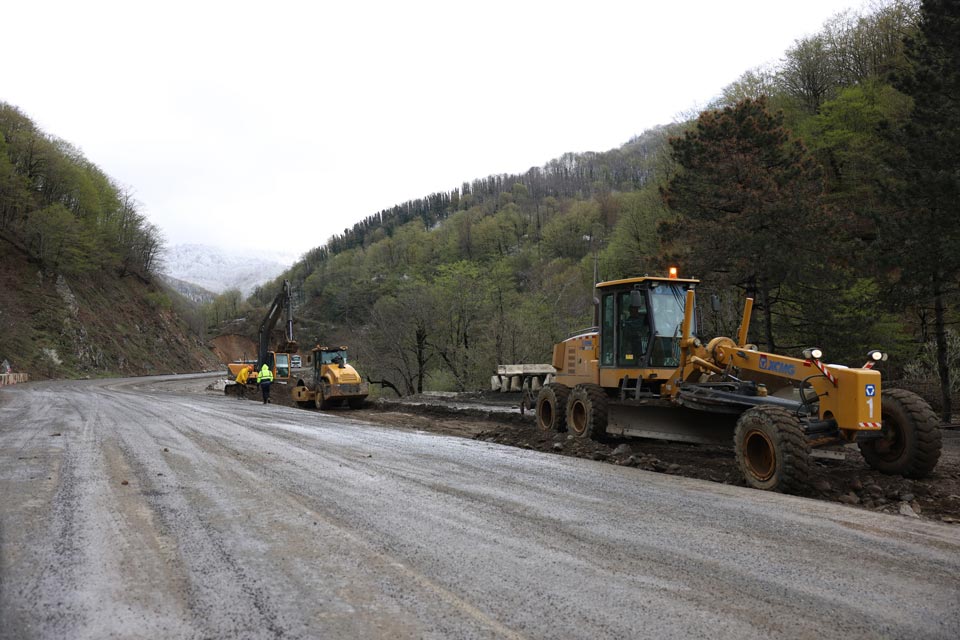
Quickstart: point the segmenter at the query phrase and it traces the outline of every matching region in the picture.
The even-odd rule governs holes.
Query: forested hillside
[[[18,108],[0,101],[0,359],[8,360],[16,369],[36,377],[158,373],[203,370],[217,365],[199,336],[204,326],[199,314],[155,277],[163,241],[157,229],[141,214],[130,192],[119,186],[70,143],[43,132]]]
[[[869,347],[892,352],[886,375],[940,386],[943,409],[956,385],[957,339],[951,328],[956,318],[960,226],[957,222],[960,110],[957,1],[916,2],[893,0],[864,12],[839,15],[817,34],[796,42],[776,65],[746,71],[698,120],[651,130],[612,152],[566,155],[520,175],[491,176],[377,213],[307,254],[286,275],[297,289],[300,342],[350,342],[368,376],[389,380],[408,394],[426,388],[474,388],[483,386],[497,363],[549,361],[552,344],[571,330],[592,324],[592,287],[595,269],[600,280],[664,272],[669,264],[678,264],[683,275],[700,277],[702,325],[711,333],[732,334],[747,294],[757,299],[751,336],[767,349],[796,354],[802,346],[822,346],[830,361],[860,366]],[[276,286],[266,286],[250,302],[262,306],[275,294]],[[703,304],[713,292],[721,296],[720,314]]]

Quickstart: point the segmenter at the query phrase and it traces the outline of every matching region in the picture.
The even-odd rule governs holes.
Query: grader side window
[[[615,297],[613,294],[608,294],[603,297],[602,316],[601,321],[602,325],[601,332],[601,366],[614,366],[614,353],[616,316],[614,307]]]

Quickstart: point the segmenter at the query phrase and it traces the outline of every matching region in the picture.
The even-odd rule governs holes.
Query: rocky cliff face
[[[191,333],[185,321],[174,311],[171,291],[158,282],[145,283],[133,277],[117,278],[105,272],[76,277],[44,272],[15,247],[0,239],[0,359],[7,359],[16,371],[29,373],[35,378],[116,375],[137,375],[210,370],[218,367],[218,362],[203,341]]]

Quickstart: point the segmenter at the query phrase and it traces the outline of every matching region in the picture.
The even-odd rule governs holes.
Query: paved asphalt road
[[[324,414],[200,393],[204,383],[183,377],[29,384],[0,390],[0,638],[738,638],[960,638],[960,528],[823,503],[468,440],[373,426],[339,414]]]

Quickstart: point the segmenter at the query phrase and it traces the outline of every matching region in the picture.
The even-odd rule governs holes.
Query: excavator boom
[[[270,361],[270,336],[275,328],[282,313],[285,318],[285,344],[281,345],[278,351],[289,353],[296,352],[298,347],[293,335],[292,305],[289,282],[284,280],[280,291],[274,299],[259,328],[258,339],[258,355],[257,370],[265,363],[272,367],[274,363]]]

